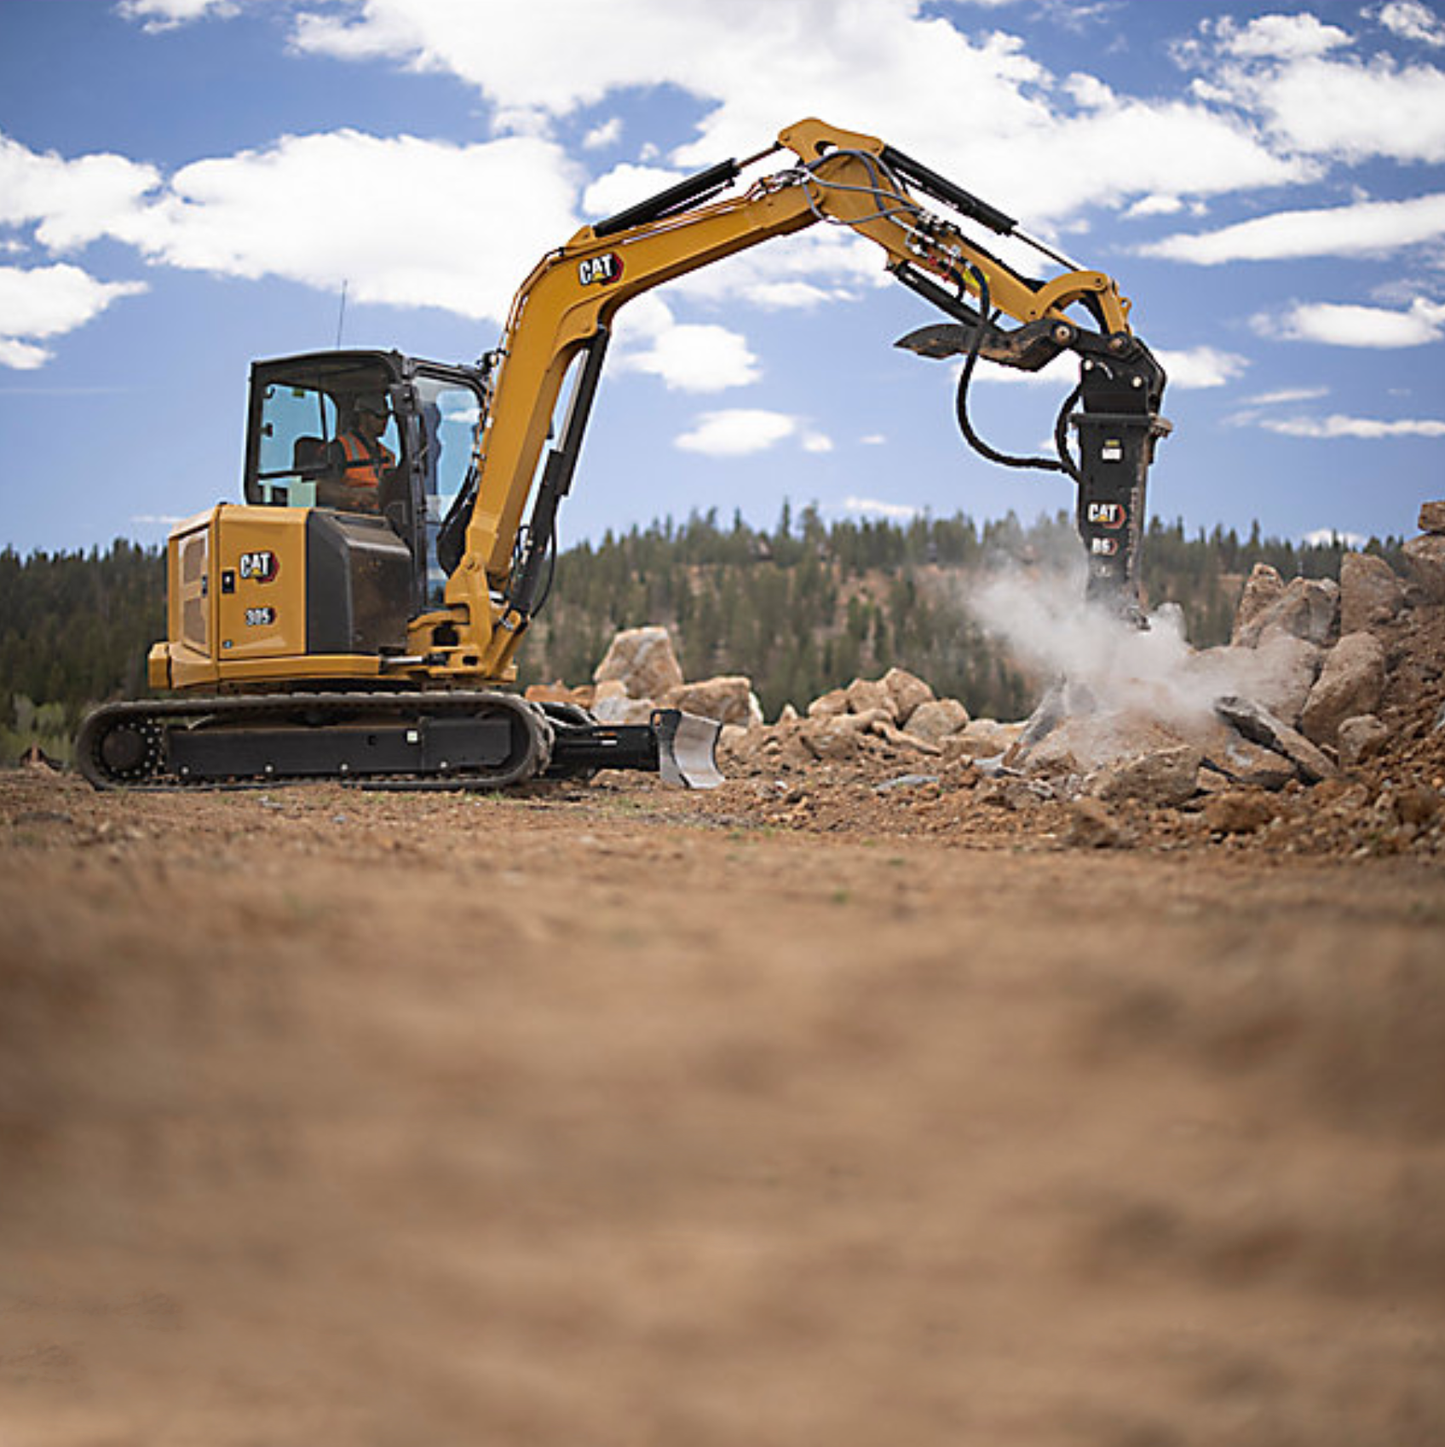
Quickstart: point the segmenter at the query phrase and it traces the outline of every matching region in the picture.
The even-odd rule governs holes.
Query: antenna
[[[340,349],[341,345],[346,305],[348,280],[344,278],[341,290],[336,337],[336,348]]]

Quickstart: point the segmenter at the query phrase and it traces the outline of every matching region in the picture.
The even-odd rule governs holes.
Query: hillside
[[[979,715],[1019,718],[1036,702],[1037,683],[979,624],[968,607],[971,591],[1003,569],[1030,569],[1078,554],[1072,525],[1063,514],[1025,526],[1012,516],[980,525],[967,518],[825,522],[811,507],[796,515],[786,505],[772,531],[719,525],[715,512],[577,545],[558,558],[551,595],[524,645],[519,682],[587,682],[616,630],[646,623],[664,624],[677,639],[684,671],[691,679],[735,671],[751,676],[768,718],[854,678],[904,666]],[[145,652],[164,632],[164,564],[161,552],[119,540],[105,553],[0,553],[0,763],[37,741],[52,757],[68,758],[68,739],[86,708],[99,701],[145,693]],[[1223,530],[1187,536],[1182,526],[1154,521],[1143,549],[1145,586],[1152,603],[1174,600],[1183,610],[1190,640],[1203,647],[1224,640],[1245,573],[1262,561],[1287,576],[1337,577],[1342,544],[1306,546]],[[1397,562],[1399,542],[1391,539],[1370,547]]]

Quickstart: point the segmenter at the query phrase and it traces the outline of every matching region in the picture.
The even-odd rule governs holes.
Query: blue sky
[[[248,362],[336,344],[345,285],[344,343],[468,361],[496,343],[511,295],[534,261],[577,228],[718,159],[762,151],[784,125],[809,115],[880,136],[1002,208],[1085,265],[1110,272],[1134,303],[1133,322],[1172,374],[1149,508],[1160,517],[1288,535],[1412,533],[1419,502],[1445,493],[1445,11],[1415,0],[1287,8],[1126,0],[438,0],[0,0],[0,545],[55,550],[163,538],[171,521],[238,494]],[[953,423],[953,368],[893,349],[896,337],[935,317],[884,273],[876,247],[820,226],[675,283],[625,308],[561,530],[563,542],[712,507],[770,527],[785,499],[828,516],[1051,512],[1073,501],[1058,475],[1007,473],[968,452]],[[1068,378],[1030,380],[987,366],[973,388],[974,425],[1006,451],[1042,447]]]

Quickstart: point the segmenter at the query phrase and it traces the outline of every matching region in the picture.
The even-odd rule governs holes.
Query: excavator
[[[167,637],[148,654],[148,683],[173,697],[111,703],[88,714],[75,740],[78,768],[97,787],[225,786],[288,779],[354,780],[375,787],[500,789],[542,777],[584,776],[604,767],[655,771],[670,783],[703,787],[717,783],[715,722],[660,708],[647,724],[606,725],[575,705],[531,702],[514,690],[517,650],[552,585],[559,507],[570,490],[618,308],[652,288],[751,247],[824,223],[844,227],[880,247],[889,273],[944,317],[898,341],[924,358],[962,357],[955,411],[966,441],[993,462],[1061,471],[1077,485],[1077,527],[1088,557],[1087,595],[1139,622],[1138,555],[1148,469],[1169,424],[1159,415],[1166,374],[1129,325],[1130,304],[1111,277],[1073,262],[1001,211],[884,141],[807,118],[783,130],[768,150],[713,166],[608,219],[586,226],[540,261],[518,290],[499,345],[473,366],[440,364],[385,351],[334,350],[254,363],[251,370],[242,504],[222,503],[175,526],[167,541]],[[966,398],[978,359],[1033,372],[1068,350],[1080,360],[1079,382],[1057,413],[1054,458],[1014,458],[989,447],[972,428]],[[1022,274],[979,242],[980,229],[1024,244],[1063,270],[1046,281]],[[739,189],[741,174],[783,151],[790,160]]]

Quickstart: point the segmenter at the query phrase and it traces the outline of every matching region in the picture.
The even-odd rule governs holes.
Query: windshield
[[[480,398],[472,388],[452,380],[423,375],[415,379],[424,444],[425,539],[428,604],[439,605],[444,601],[446,574],[437,557],[437,537],[441,523],[465,483],[475,455],[482,418]]]
[[[353,368],[341,375],[309,377],[300,374],[269,381],[261,390],[258,444],[254,488],[247,487],[248,498],[264,505],[311,507],[319,504],[375,510],[375,504],[358,489],[356,502],[336,490],[336,480],[352,455],[337,447],[338,436],[356,431],[357,404],[384,405],[388,378],[379,368]],[[380,462],[391,466],[400,454],[397,426],[388,409],[384,425],[364,442]],[[359,444],[350,450],[359,455]]]

